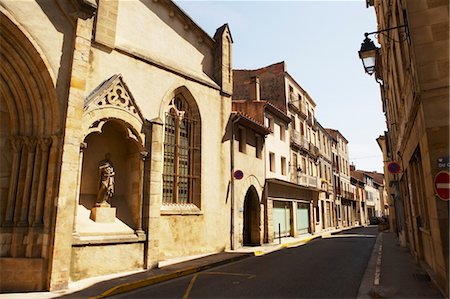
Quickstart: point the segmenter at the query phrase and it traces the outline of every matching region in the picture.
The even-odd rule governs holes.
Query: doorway
[[[245,196],[244,204],[243,227],[243,245],[247,245],[254,246],[261,244],[260,231],[260,207],[257,192],[252,185],[248,190]]]

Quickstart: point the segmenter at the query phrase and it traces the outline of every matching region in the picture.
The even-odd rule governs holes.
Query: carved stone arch
[[[58,105],[55,87],[55,77],[48,61],[39,46],[28,32],[7,11],[0,7],[0,18],[1,26],[0,43],[2,47],[0,59],[0,81],[3,99],[10,112],[11,135],[48,135],[55,134],[60,128],[60,109]]]
[[[17,291],[20,284],[22,290],[43,290],[48,282],[48,259],[52,238],[48,232],[54,231],[53,224],[54,189],[58,175],[56,169],[60,153],[59,138],[62,128],[63,114],[56,92],[56,78],[44,53],[31,35],[10,13],[0,6],[0,168],[0,241],[2,248],[0,255],[0,268],[12,277],[34,277],[26,282],[17,283],[15,279],[0,280],[0,290]],[[7,259],[12,261],[4,264]],[[14,240],[27,240],[18,242]]]
[[[257,193],[259,202],[261,203],[262,199],[263,191],[263,186],[256,176],[254,175],[249,175],[242,183],[240,190],[240,193],[239,193],[237,198],[242,199],[242,201],[239,206],[242,207],[245,196],[250,187],[254,187]]]
[[[242,218],[243,223],[242,228],[242,245],[259,245],[262,243],[261,210],[261,199],[258,195],[257,188],[252,184],[247,188],[243,190],[245,190],[245,194],[242,200],[243,200],[242,210],[243,212]]]
[[[103,124],[107,121],[113,119],[118,120],[126,126],[130,132],[129,136],[139,142],[141,146],[144,144],[145,139],[143,127],[146,121],[141,112],[123,79],[121,74],[116,74],[101,84],[86,98],[85,103],[83,117],[83,134],[85,137],[94,132],[101,132]]]
[[[90,220],[82,211],[89,210],[96,204],[99,178],[98,173],[99,166],[106,161],[113,166],[115,174],[114,194],[111,199],[111,204],[118,209],[116,217],[133,231],[138,232],[142,231],[142,207],[144,160],[147,155],[145,144],[147,132],[144,127],[146,122],[129,89],[120,74],[117,74],[106,80],[91,92],[86,99],[83,114],[83,133],[85,145],[82,153],[81,168],[79,207],[77,214],[77,220],[80,225],[75,229],[82,235],[87,232],[83,231]],[[97,225],[91,223],[92,229],[97,229]],[[95,234],[102,234],[99,229]]]
[[[166,94],[166,98],[161,102],[160,113],[161,122],[163,123],[163,134],[162,138],[164,146],[163,162],[164,160],[163,183],[165,187],[163,189],[163,202],[167,207],[173,204],[188,205],[192,205],[201,210],[201,178],[202,158],[201,154],[202,148],[202,122],[199,107],[193,95],[186,86],[179,86],[172,91]]]
[[[176,96],[181,94],[186,100],[189,105],[194,109],[191,110],[196,111],[194,116],[201,122],[201,117],[197,102],[196,101],[192,94],[187,87],[183,85],[181,86],[177,84],[177,86],[172,89],[168,91],[161,102],[159,110],[159,118],[162,120],[166,119],[165,118],[165,114],[168,112],[170,103],[172,99]]]

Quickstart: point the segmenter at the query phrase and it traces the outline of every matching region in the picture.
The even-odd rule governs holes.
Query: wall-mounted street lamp
[[[359,52],[359,56],[362,61],[364,69],[367,74],[372,75],[375,71],[375,65],[377,52],[379,48],[375,46],[374,42],[368,37],[369,33],[365,33],[365,38],[362,44],[361,43],[361,48]]]
[[[405,38],[409,40],[409,33],[407,25],[398,26],[364,34],[365,38],[362,44],[361,43],[361,48],[358,52],[359,56],[362,61],[365,72],[370,75],[374,74],[376,70],[376,58],[379,48],[375,46],[374,42],[368,37],[369,35],[382,33],[388,31],[396,29],[404,28],[405,32]],[[402,40],[395,42],[400,42],[404,40]]]

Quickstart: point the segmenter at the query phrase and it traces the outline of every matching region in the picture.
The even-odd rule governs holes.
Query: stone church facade
[[[210,37],[170,0],[120,1],[116,0],[24,1],[0,0],[0,85],[0,156],[0,247],[1,291],[57,290],[66,288],[69,282],[93,276],[154,267],[162,260],[181,256],[222,251],[230,247],[230,202],[228,198],[230,153],[230,141],[226,134],[231,114],[232,79],[231,60],[232,38],[227,24],[218,28],[214,37]],[[107,163],[112,169],[104,181],[108,202],[99,203],[100,172]]]

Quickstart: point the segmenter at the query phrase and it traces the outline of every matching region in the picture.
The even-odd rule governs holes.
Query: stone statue
[[[98,193],[96,207],[110,207],[109,201],[113,197],[114,193],[114,184],[115,186],[114,178],[115,174],[114,169],[108,158],[100,164],[99,168],[100,180],[100,184]]]

